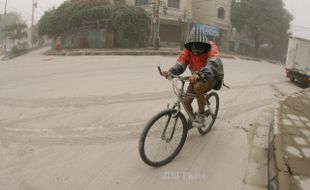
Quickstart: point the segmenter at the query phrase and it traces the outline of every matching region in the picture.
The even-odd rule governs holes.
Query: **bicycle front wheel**
[[[203,127],[199,128],[198,129],[199,133],[203,135],[207,134],[212,128],[214,124],[218,114],[219,106],[219,97],[217,93],[213,92],[210,92],[206,97],[206,105],[207,103],[210,110],[206,113],[206,115],[205,122]]]
[[[187,135],[187,125],[186,120],[183,114],[172,109],[168,109],[161,112],[152,118],[149,122],[145,127],[141,135],[139,143],[139,152],[142,160],[147,164],[153,167],[159,167],[164,165],[170,162],[175,158],[182,148],[185,142]]]

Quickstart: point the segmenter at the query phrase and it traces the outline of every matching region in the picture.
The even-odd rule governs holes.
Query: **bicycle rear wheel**
[[[145,127],[141,135],[139,143],[139,151],[141,159],[147,164],[154,167],[159,167],[164,165],[170,162],[175,158],[182,148],[185,142],[187,135],[187,125],[186,120],[183,114],[172,109],[168,109],[161,112],[152,118],[149,122]]]
[[[219,97],[217,93],[213,92],[210,92],[206,97],[206,105],[207,103],[210,109],[206,114],[205,119],[205,123],[203,127],[198,128],[199,133],[202,135],[204,135],[208,133],[212,128],[214,124],[218,114],[219,104]]]

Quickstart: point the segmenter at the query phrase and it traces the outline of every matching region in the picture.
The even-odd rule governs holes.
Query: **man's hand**
[[[163,71],[162,73],[162,77],[163,75],[167,80],[170,76],[170,75],[169,71]]]
[[[193,75],[189,77],[190,84],[191,83],[196,83],[198,79],[199,78],[195,75]]]

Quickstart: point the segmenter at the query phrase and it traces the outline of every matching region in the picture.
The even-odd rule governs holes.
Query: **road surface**
[[[139,136],[146,122],[155,114],[175,100],[169,81],[159,77],[156,65],[167,69],[175,63],[175,57],[150,56],[132,56],[50,57],[42,55],[43,49],[18,58],[0,63],[0,190],[31,189],[66,190],[71,189],[75,190],[130,189],[179,189],[241,190],[247,188],[244,182],[248,168],[248,160],[250,148],[249,141],[251,137],[248,134],[262,112],[273,107],[281,98],[301,89],[286,79],[283,66],[264,62],[247,61],[238,59],[224,59],[225,81],[232,88],[220,90],[220,110],[218,118],[212,131],[205,136],[200,136],[196,130],[191,130],[184,147],[175,160],[166,166],[155,169],[143,164],[138,153],[138,144]]]

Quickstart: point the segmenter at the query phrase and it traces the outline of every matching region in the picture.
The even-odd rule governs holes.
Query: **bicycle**
[[[185,82],[189,82],[189,77],[184,77],[171,74],[170,80],[172,80],[172,86],[174,93],[177,97],[177,100],[170,109],[168,104],[167,109],[164,110],[155,115],[146,125],[140,137],[139,144],[139,151],[141,159],[148,165],[155,167],[160,167],[169,163],[176,157],[181,150],[186,140],[188,131],[193,128],[192,124],[195,119],[195,116],[189,109],[183,101],[184,97],[189,96],[196,98],[195,94],[188,93],[184,91]],[[205,114],[205,122],[203,126],[198,128],[199,133],[203,135],[207,134],[212,128],[217,117],[219,106],[219,96],[215,91],[210,93],[205,93],[206,105],[208,110]],[[155,143],[149,144],[153,141],[159,141],[159,145],[157,149],[153,149]],[[187,120],[185,116],[181,111],[181,107],[182,105],[189,118]],[[181,88],[177,88],[177,82],[181,81]],[[162,75],[161,69],[158,67],[160,75]],[[160,125],[161,121],[164,123]],[[175,138],[177,142],[174,142]]]

